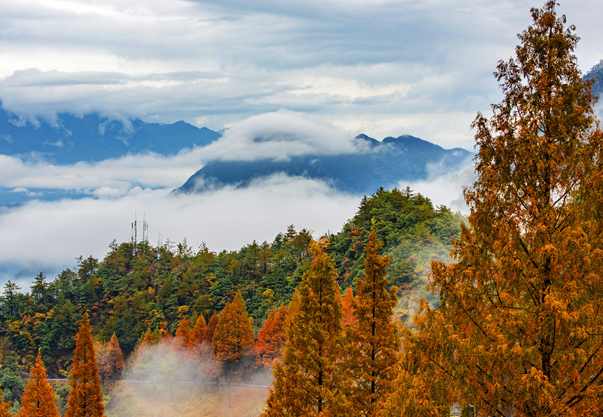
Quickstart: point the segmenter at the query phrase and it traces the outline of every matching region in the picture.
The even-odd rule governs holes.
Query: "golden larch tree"
[[[252,353],[254,342],[254,334],[252,321],[247,312],[245,302],[240,292],[237,291],[232,301],[226,305],[219,315],[219,319],[213,337],[213,342],[214,355],[216,359],[225,362],[235,362]]]
[[[11,410],[10,412],[11,407],[10,403],[6,402],[4,398],[4,394],[2,390],[0,388],[0,417],[12,417],[12,415]]]
[[[375,416],[382,402],[394,389],[393,383],[396,376],[400,345],[399,333],[394,318],[393,311],[397,301],[396,289],[389,285],[386,274],[389,259],[379,254],[382,245],[378,240],[374,227],[370,232],[365,249],[364,271],[357,284],[357,290],[352,302],[355,319],[345,330],[346,356],[343,372],[348,373],[352,383],[344,388],[350,405],[350,412],[355,416],[364,417]]]
[[[210,317],[207,327],[207,342],[211,345],[213,346],[213,339],[215,331],[216,328],[219,320],[219,313],[214,312]]]
[[[342,324],[346,327],[351,325],[356,322],[356,317],[355,317],[353,304],[354,300],[353,287],[347,287],[343,294],[342,301]]]
[[[199,314],[196,319],[194,324],[191,330],[190,335],[189,341],[192,348],[199,348],[202,344],[206,342],[207,338],[208,328],[205,319],[202,314]]]
[[[453,264],[433,263],[433,289],[440,294],[440,307],[435,310],[424,308],[414,349],[427,353],[448,385],[459,387],[458,402],[476,406],[480,415],[507,417],[582,417],[603,415],[603,226],[602,213],[603,137],[595,117],[590,83],[582,79],[574,53],[578,39],[573,26],[567,26],[565,17],[558,14],[556,1],[548,1],[543,8],[531,9],[533,24],[520,35],[514,58],[499,63],[496,74],[504,96],[501,102],[493,106],[491,119],[479,114],[474,123],[478,152],[476,159],[477,180],[465,195],[470,210],[469,223],[453,248]]]
[[[108,343],[104,347],[102,355],[98,360],[99,373],[103,381],[112,382],[120,378],[125,367],[124,356],[116,334],[114,333]],[[98,355],[98,351],[94,353]]]
[[[70,390],[67,402],[66,412],[64,417],[103,417],[104,413],[103,399],[101,390],[99,374],[96,362],[89,318],[87,311],[82,318],[75,342],[76,346],[73,354],[70,375]]]
[[[38,352],[35,362],[30,372],[29,378],[25,386],[22,396],[20,409],[17,415],[19,417],[59,417],[60,415],[56,403],[54,392],[48,380],[46,370],[40,353]]]
[[[341,395],[342,375],[337,368],[338,359],[341,355],[341,318],[340,289],[337,283],[337,273],[334,263],[323,247],[324,243],[311,242],[310,249],[312,260],[309,269],[304,275],[297,290],[299,303],[298,308],[290,324],[282,359],[276,362],[274,369],[274,380],[263,417],[310,417],[340,415],[345,404]]]
[[[267,366],[271,366],[274,360],[278,358],[284,345],[286,338],[286,329],[288,313],[287,305],[271,310],[258,333],[255,349],[258,363]]]
[[[191,345],[191,324],[189,318],[185,318],[180,320],[177,327],[175,334],[175,341],[178,347],[184,348],[188,349]]]

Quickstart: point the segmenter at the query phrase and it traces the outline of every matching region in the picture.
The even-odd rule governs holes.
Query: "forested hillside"
[[[69,365],[78,321],[85,310],[89,311],[96,338],[107,342],[115,332],[125,353],[130,354],[145,331],[165,328],[173,334],[181,319],[193,319],[201,313],[207,321],[214,312],[221,311],[236,291],[241,291],[256,329],[261,326],[269,310],[289,302],[294,291],[308,265],[311,232],[290,227],[271,242],[251,243],[237,251],[216,253],[205,247],[194,249],[185,244],[154,246],[147,242],[112,243],[104,259],[81,258],[78,270],[65,270],[52,280],[42,275],[37,276],[30,292],[24,292],[10,282],[6,284],[0,302],[0,359],[3,365],[0,377],[0,383],[8,392],[34,360],[37,349],[41,349],[50,376],[64,376]],[[380,190],[372,196],[363,199],[356,215],[345,224],[342,231],[329,237],[328,251],[336,263],[342,287],[354,286],[363,269],[363,254],[371,225],[375,226],[378,236],[384,243],[383,253],[391,256],[389,279],[400,288],[399,294],[404,310],[407,300],[423,293],[427,263],[433,257],[446,257],[451,241],[459,234],[461,218],[443,207],[434,208],[429,199],[408,190]]]

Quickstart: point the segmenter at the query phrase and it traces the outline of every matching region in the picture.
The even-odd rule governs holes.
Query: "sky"
[[[52,276],[65,267],[75,267],[79,256],[103,257],[110,243],[129,239],[131,221],[135,218],[149,221],[151,242],[187,240],[194,248],[205,243],[213,250],[236,249],[252,241],[270,241],[290,224],[311,230],[316,235],[338,231],[357,209],[360,197],[337,192],[322,182],[279,175],[259,181],[244,189],[226,188],[197,195],[175,195],[171,193],[208,160],[224,158],[250,160],[260,157],[285,158],[292,155],[354,152],[351,138],[361,132],[380,138],[390,135],[414,134],[446,147],[474,148],[470,124],[475,115],[500,98],[492,73],[498,59],[511,57],[517,34],[529,24],[529,2],[517,0],[195,0],[0,0],[0,99],[5,107],[27,117],[51,118],[58,112],[82,113],[95,111],[114,117],[135,116],[151,121],[170,122],[184,120],[226,132],[219,142],[170,157],[135,155],[99,162],[57,166],[45,161],[26,161],[0,154],[0,187],[16,190],[39,188],[85,191],[89,198],[48,202],[32,201],[18,208],[0,209],[0,284],[11,278],[26,286],[36,272],[43,271]],[[561,7],[582,37],[577,54],[584,72],[603,59],[600,25],[603,15],[599,0],[564,0]],[[434,165],[427,180],[403,184],[461,212],[466,211],[461,192],[474,178],[471,162],[456,172],[443,172]]]
[[[445,146],[473,147],[470,123],[477,111],[486,111],[498,95],[492,73],[498,59],[509,57],[517,40],[515,35],[529,24],[529,7],[542,3],[532,0],[178,0],[0,0],[0,96],[5,106],[22,114],[51,116],[58,111],[85,112],[89,111],[140,116],[148,120],[173,121],[181,119],[220,130],[254,115],[284,110],[311,114],[351,134],[366,133],[377,138],[389,135],[414,134]],[[599,0],[563,0],[561,9],[583,38],[578,51],[580,66],[586,71],[603,58],[600,29],[603,13]]]

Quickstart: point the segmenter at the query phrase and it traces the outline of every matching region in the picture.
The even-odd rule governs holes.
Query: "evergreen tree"
[[[279,357],[281,351],[286,339],[286,329],[288,310],[286,306],[282,306],[278,308],[271,310],[262,327],[258,333],[255,349],[258,362],[266,366],[271,366],[274,360]]]
[[[245,303],[240,292],[236,292],[232,301],[226,305],[220,314],[219,319],[214,332],[213,341],[214,355],[218,360],[226,362],[235,362],[240,360],[251,352],[254,342],[254,337],[252,321],[247,312]]]
[[[459,387],[458,402],[477,406],[479,414],[506,417],[582,417],[603,415],[603,241],[602,201],[603,137],[595,117],[590,83],[582,80],[574,53],[578,39],[573,26],[567,27],[565,16],[558,16],[556,1],[548,1],[542,9],[532,9],[533,24],[521,34],[515,58],[499,64],[496,74],[504,94],[502,102],[494,106],[491,120],[479,114],[474,123],[479,152],[476,158],[477,181],[465,196],[471,211],[469,221],[453,251],[454,264],[433,263],[433,288],[440,294],[441,306],[436,310],[426,310],[419,319],[420,331],[416,336],[415,350],[426,352],[446,385]]]
[[[274,382],[263,417],[309,417],[333,415],[340,415],[344,404],[341,394],[341,386],[340,375],[337,371],[337,360],[341,353],[340,335],[342,326],[341,321],[340,289],[337,283],[337,275],[334,263],[326,253],[322,244],[314,242],[310,245],[312,260],[310,268],[304,275],[298,291],[299,301],[299,310],[295,315],[290,325],[282,360],[277,362],[274,369]]]
[[[21,407],[17,417],[59,417],[58,409],[55,400],[54,392],[48,380],[46,371],[39,351],[34,364],[30,372],[30,377],[25,387],[21,400]]]
[[[381,401],[393,391],[393,383],[396,377],[398,356],[400,345],[398,330],[394,321],[393,310],[397,301],[396,288],[389,288],[386,273],[389,259],[379,254],[382,244],[378,241],[374,227],[370,233],[365,249],[364,272],[357,284],[357,293],[352,302],[356,320],[346,328],[346,359],[343,372],[347,372],[353,383],[346,387],[346,393],[354,416],[364,417],[375,416],[380,406]]]
[[[91,332],[91,328],[88,313],[85,313],[80,323],[80,327],[76,337],[76,345],[72,361],[70,377],[70,390],[65,417],[103,417],[104,413],[104,409],[103,400],[100,383],[99,373],[97,368]]]

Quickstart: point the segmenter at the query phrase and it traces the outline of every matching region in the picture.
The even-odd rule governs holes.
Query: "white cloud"
[[[92,163],[81,162],[71,165],[56,165],[43,161],[25,162],[18,158],[0,154],[0,186],[17,189],[39,188],[87,191],[99,197],[117,197],[125,194],[134,187],[175,189],[181,185],[206,162],[213,160],[234,160],[285,159],[291,156],[310,154],[314,155],[350,153],[362,150],[351,134],[305,115],[284,111],[254,116],[232,125],[219,140],[207,146],[184,151],[174,156],[166,157],[154,154],[130,155],[121,158]]]
[[[276,176],[253,184],[245,189],[226,188],[198,195],[172,195],[169,190],[143,190],[135,187],[124,196],[112,199],[65,200],[56,202],[31,202],[26,205],[0,214],[0,265],[16,265],[25,269],[55,270],[73,264],[75,257],[91,255],[101,258],[111,240],[123,241],[129,239],[129,225],[136,214],[141,220],[144,216],[150,225],[151,239],[154,243],[159,238],[180,241],[186,238],[194,246],[205,242],[214,250],[235,249],[254,240],[270,240],[290,224],[308,228],[317,234],[338,230],[347,219],[352,216],[359,202],[359,197],[338,194],[323,183],[305,179]]]
[[[226,131],[221,139],[205,147],[202,151],[204,160],[211,160],[215,159],[230,160],[285,159],[292,156],[341,154],[358,152],[360,149],[349,133],[304,115],[285,111],[280,111],[251,117],[234,125]]]
[[[91,191],[103,196],[114,195],[122,195],[135,186],[141,186],[147,188],[173,188],[180,185],[194,172],[201,166],[199,154],[201,150],[197,148],[172,157],[164,157],[152,154],[146,155],[134,155],[112,160],[108,160],[97,163],[77,163],[73,165],[55,165],[44,162],[24,162],[20,159],[0,154],[0,186],[19,189],[38,188]]]
[[[430,198],[435,205],[445,205],[453,210],[458,211],[464,214],[468,214],[468,209],[463,194],[463,190],[473,184],[476,178],[473,159],[469,158],[465,162],[458,170],[452,171],[443,170],[443,166],[438,164],[431,165],[429,168],[429,174],[427,179],[421,181],[407,182],[401,182],[399,185],[400,188],[410,187],[413,191],[417,192]]]

